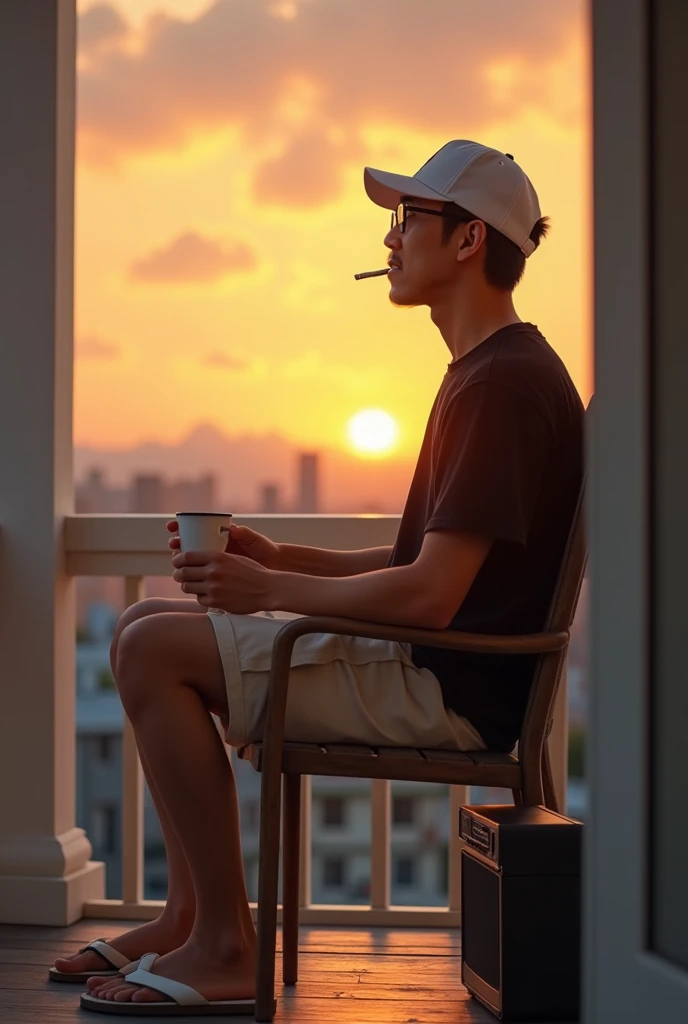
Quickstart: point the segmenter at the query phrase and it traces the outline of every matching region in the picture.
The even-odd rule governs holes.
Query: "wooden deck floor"
[[[458,932],[423,929],[360,929],[318,927],[301,929],[298,986],[284,989],[281,983],[281,960],[278,956],[278,1008],[275,1022],[294,1024],[436,1024],[488,1024],[496,1019],[468,995],[460,980],[460,936]],[[80,986],[51,983],[47,979],[47,968],[58,955],[73,955],[87,941],[100,936],[113,937],[133,924],[83,920],[67,928],[0,925],[0,1021],[4,1024],[79,1024],[114,1019],[79,1009]],[[183,1016],[175,1019],[189,1024],[200,1018]],[[253,1018],[213,1018],[239,1022]],[[138,1015],[130,1020],[143,1021]]]

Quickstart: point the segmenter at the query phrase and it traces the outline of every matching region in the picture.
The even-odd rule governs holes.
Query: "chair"
[[[553,707],[564,663],[587,556],[584,526],[584,486],[580,494],[544,632],[518,636],[499,636],[398,627],[343,618],[310,616],[289,621],[276,635],[273,650],[264,741],[241,748],[238,753],[262,773],[258,909],[258,949],[256,1021],[273,1020],[281,800],[280,779],[283,775],[284,816],[283,827],[283,983],[296,984],[298,961],[298,900],[300,821],[300,780],[302,775],[326,775],[510,788],[515,802],[558,810],[546,741],[551,728]],[[297,637],[314,631],[422,644],[475,653],[540,654],[518,743],[518,754],[417,749],[284,742],[284,723],[292,649]]]

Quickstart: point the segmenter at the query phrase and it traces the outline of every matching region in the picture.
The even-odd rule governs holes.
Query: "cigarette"
[[[359,280],[367,278],[376,277],[384,275],[386,276],[389,272],[389,267],[381,270],[359,273],[354,275],[355,280]]]

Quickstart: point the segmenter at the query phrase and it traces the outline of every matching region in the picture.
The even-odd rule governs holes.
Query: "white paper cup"
[[[232,515],[228,513],[186,512],[175,513],[179,528],[180,548],[181,552],[225,551],[227,543]]]

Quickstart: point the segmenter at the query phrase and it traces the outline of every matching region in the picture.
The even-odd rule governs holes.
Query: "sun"
[[[347,423],[347,434],[352,447],[360,453],[370,456],[383,456],[389,453],[396,445],[399,432],[397,422],[389,413],[379,409],[364,409],[355,414]]]

